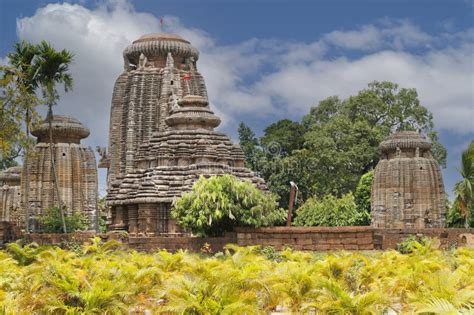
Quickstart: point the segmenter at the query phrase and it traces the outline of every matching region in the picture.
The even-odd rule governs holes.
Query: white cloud
[[[423,105],[430,109],[434,113],[435,126],[463,133],[474,132],[474,121],[472,59],[470,55],[473,45],[467,45],[456,49],[448,49],[427,53],[421,56],[413,55],[405,52],[385,51],[370,54],[355,60],[340,58],[333,60],[316,60],[308,66],[297,65],[290,67],[284,68],[262,79],[256,87],[262,94],[271,95],[289,106],[288,113],[305,111],[316,101],[332,95],[338,95],[344,97],[355,94],[373,80],[386,80],[399,83],[403,87],[416,87]]]
[[[327,42],[334,45],[345,48],[354,49],[371,50],[375,48],[378,48],[381,43],[382,39],[382,34],[375,26],[371,25],[363,26],[360,30],[352,31],[334,31],[327,34],[324,38]]]
[[[433,40],[432,36],[422,31],[417,26],[406,20],[397,20],[385,19],[375,25],[365,25],[356,30],[343,31],[339,30],[328,33],[322,38],[329,44],[346,49],[350,49],[366,51],[389,48],[399,50],[406,48],[413,47],[428,46]]]

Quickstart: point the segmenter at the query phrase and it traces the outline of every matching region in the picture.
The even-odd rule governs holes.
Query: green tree
[[[57,51],[48,43],[44,41],[37,45],[34,45],[24,41],[16,44],[13,51],[7,55],[10,67],[1,69],[4,74],[2,88],[5,87],[7,98],[3,105],[13,98],[8,96],[8,93],[14,94],[15,89],[10,88],[10,93],[8,87],[9,82],[14,82],[16,88],[18,99],[16,108],[21,108],[17,113],[8,113],[8,117],[16,117],[16,121],[11,121],[10,126],[16,125],[18,130],[22,124],[18,122],[21,118],[26,127],[26,134],[24,138],[29,141],[29,131],[32,120],[36,114],[34,107],[38,104],[35,93],[38,87],[42,90],[45,101],[48,106],[48,120],[50,124],[50,145],[51,157],[53,151],[51,122],[52,116],[52,106],[56,103],[59,98],[56,88],[56,84],[62,84],[67,92],[72,86],[72,78],[68,71],[68,67],[72,60],[72,54],[66,50]],[[59,191],[56,176],[54,161],[53,159],[51,165],[56,194],[60,202]],[[27,145],[24,164],[28,164],[28,146]],[[29,215],[29,210],[27,205],[26,214],[26,220],[28,221]],[[21,142],[14,137],[10,137],[11,141]],[[66,229],[66,225],[63,221],[63,228]],[[23,134],[18,132],[16,134],[21,136]],[[28,178],[28,173],[24,175]],[[28,222],[26,227],[28,232]],[[26,191],[29,191],[28,186]]]
[[[23,41],[15,44],[13,51],[8,54],[9,67],[3,69],[5,74],[3,79],[7,82],[10,78],[15,84],[15,88],[10,90],[11,95],[16,95],[16,108],[18,109],[16,117],[17,121],[14,122],[18,129],[16,134],[9,139],[15,143],[10,152],[7,161],[18,157],[21,151],[24,150],[24,164],[28,166],[29,150],[33,142],[30,138],[30,131],[32,124],[38,122],[38,116],[36,109],[40,102],[35,93],[38,84],[37,77],[38,73],[34,64],[38,51],[37,46],[27,42]],[[25,206],[25,226],[27,233],[29,230],[29,224],[30,212],[28,201]],[[29,200],[29,181],[26,181],[25,186],[26,195],[24,199]],[[25,168],[25,178],[29,178],[29,169]],[[23,122],[25,127],[25,132],[23,133],[20,126]],[[15,117],[12,112],[9,117]],[[6,163],[11,165],[11,162]]]
[[[361,91],[355,96],[350,97],[344,104],[342,108],[343,113],[349,117],[351,121],[356,121],[361,120],[365,121],[373,128],[379,129],[385,136],[392,132],[406,130],[413,130],[427,134],[434,144],[435,149],[433,154],[438,163],[444,167],[446,166],[446,149],[438,141],[437,133],[434,129],[433,116],[431,112],[420,103],[416,89],[403,88],[399,88],[398,84],[386,81],[379,82],[375,81],[368,84],[368,88]]]
[[[446,159],[446,149],[438,142],[437,133],[433,130],[432,114],[424,107],[420,103],[415,89],[399,88],[397,84],[389,82],[371,82],[367,88],[345,100],[341,100],[337,97],[330,97],[320,102],[318,106],[311,108],[310,113],[303,118],[302,123],[306,131],[303,136],[305,140],[303,150],[297,150],[293,152],[293,156],[304,155],[300,160],[307,161],[305,167],[312,176],[306,177],[302,176],[297,182],[300,187],[310,187],[311,193],[306,195],[314,195],[321,197],[327,194],[341,196],[349,192],[354,192],[357,184],[362,175],[375,168],[379,160],[378,144],[392,132],[403,130],[416,130],[427,134],[433,142],[433,153],[441,165],[445,165]]]
[[[257,188],[250,182],[242,181],[231,175],[223,175],[207,178],[201,177],[194,185],[191,192],[186,193],[180,198],[175,203],[172,210],[172,215],[177,221],[179,225],[197,235],[203,236],[208,235],[219,235],[226,231],[230,231],[235,226],[255,226],[253,227],[266,226],[279,223],[284,221],[286,212],[282,209],[277,208],[277,197],[271,193],[263,192]]]
[[[37,115],[35,109],[40,103],[27,81],[23,78],[27,75],[22,70],[10,65],[6,66],[0,66],[1,79],[0,80],[0,169],[4,169],[17,164],[15,159],[22,155],[28,148],[32,141],[29,141],[29,128],[32,120],[37,121]],[[23,125],[26,127],[23,131]]]
[[[370,127],[366,121],[361,120],[352,122],[347,116],[339,115],[332,118],[323,125],[313,125],[310,131],[305,134],[305,149],[313,156],[311,169],[313,173],[312,181],[308,183],[312,188],[317,196],[322,196],[328,194],[332,194],[340,196],[354,190],[360,177],[369,170],[375,167],[378,160],[378,145],[384,138],[383,134]]]
[[[304,127],[300,123],[292,121],[288,119],[282,119],[264,129],[264,135],[260,138],[260,142],[266,153],[273,156],[276,155],[286,156],[290,154],[294,151],[302,148],[304,141],[303,135],[304,133]]]
[[[44,210],[46,211],[39,217],[39,221],[42,226],[42,231],[49,233],[59,233],[64,232],[63,223],[62,209],[58,207],[52,207]],[[82,212],[78,211],[74,211],[65,218],[66,227],[67,231],[72,232],[85,230],[89,227],[87,216]]]
[[[56,85],[63,85],[64,91],[67,92],[72,88],[73,82],[71,74],[69,72],[69,66],[73,59],[73,55],[68,51],[64,49],[60,51],[56,51],[48,42],[42,41],[37,47],[37,57],[34,62],[33,66],[35,70],[35,80],[41,89],[48,108],[47,119],[49,126],[49,140],[50,156],[54,157],[52,130],[52,126],[53,112],[52,107],[57,103],[59,96]],[[51,167],[54,184],[54,188],[61,212],[64,232],[67,233],[67,229],[66,222],[64,218],[64,207],[60,196],[55,163],[54,159],[51,159]]]
[[[465,227],[468,228],[474,212],[474,193],[473,189],[474,185],[474,141],[471,141],[470,145],[466,150],[462,152],[461,159],[461,166],[458,170],[462,178],[460,182],[456,183],[454,190],[455,194],[455,198],[453,206],[453,211],[456,211],[463,218]]]
[[[259,142],[251,128],[243,122],[240,122],[238,130],[239,140],[239,144],[244,154],[245,158],[246,165],[251,169],[256,172],[258,171],[258,162],[261,157],[261,151],[259,148]]]
[[[415,89],[399,88],[397,84],[390,82],[373,82],[356,95],[343,100],[335,96],[324,99],[318,105],[311,108],[309,114],[305,115],[300,123],[285,119],[276,122],[266,128],[262,137],[258,140],[252,131],[242,123],[239,129],[239,136],[249,167],[266,180],[270,190],[278,194],[281,207],[288,207],[289,182],[294,181],[299,187],[299,203],[312,196],[322,197],[329,194],[339,197],[350,192],[354,192],[361,176],[375,168],[379,160],[378,145],[393,132],[403,130],[416,130],[426,134],[433,142],[433,155],[443,167],[446,162],[446,149],[438,140],[438,136],[433,127],[432,115],[420,102]]]

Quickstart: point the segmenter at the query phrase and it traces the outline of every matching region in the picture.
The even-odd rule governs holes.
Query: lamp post
[[[298,186],[292,181],[290,181],[290,186],[291,186],[290,190],[289,205],[288,209],[287,226],[291,226],[292,216],[294,204],[295,202],[298,189]]]

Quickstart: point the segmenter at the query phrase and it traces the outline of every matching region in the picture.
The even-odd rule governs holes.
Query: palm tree
[[[458,208],[461,214],[465,219],[465,227],[468,228],[471,217],[471,213],[474,207],[474,193],[473,189],[474,183],[474,141],[471,142],[467,150],[463,151],[461,158],[461,167],[458,171],[462,177],[462,180],[456,184],[454,189],[456,196],[454,203],[454,206]]]
[[[9,62],[15,69],[19,73],[18,78],[19,82],[25,89],[27,93],[33,95],[37,86],[34,70],[32,66],[33,60],[37,54],[37,50],[36,46],[23,40],[22,42],[16,43],[14,47],[14,51],[7,55]],[[29,203],[29,181],[26,179],[25,186],[25,218],[26,220],[25,229],[28,234],[29,231],[30,208]],[[27,142],[29,139],[30,128],[31,120],[31,104],[23,104],[25,111],[25,118],[26,136]],[[26,167],[24,169],[25,173],[24,175],[28,180],[29,174],[28,163],[30,143],[28,141],[25,147],[24,163]]]
[[[60,196],[56,170],[53,152],[52,125],[53,113],[52,106],[55,105],[59,97],[55,84],[62,84],[65,92],[67,92],[72,88],[73,82],[72,77],[69,72],[69,66],[73,59],[72,53],[64,49],[60,51],[56,51],[48,42],[42,41],[37,47],[37,58],[35,58],[33,67],[35,71],[34,77],[41,89],[45,98],[48,109],[47,119],[49,124],[49,144],[51,160],[51,166],[54,184],[54,188],[61,211],[61,215],[64,233],[67,233],[67,230],[64,217],[64,206]]]

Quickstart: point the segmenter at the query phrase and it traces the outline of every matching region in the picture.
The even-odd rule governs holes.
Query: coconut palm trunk
[[[29,141],[29,136],[30,112],[28,107],[26,110],[26,136],[27,140],[25,150],[24,166],[25,165],[24,169],[25,175],[24,173],[25,183],[25,205],[24,203],[25,211],[25,229],[26,233],[29,233],[30,229],[29,225],[30,217],[29,191],[29,144],[28,139]]]
[[[58,180],[57,179],[57,175],[54,154],[53,134],[52,131],[52,122],[53,118],[52,103],[48,101],[48,112],[47,117],[49,128],[49,145],[51,165],[51,171],[53,179],[54,185],[54,190],[57,197],[58,205],[60,208],[61,219],[64,233],[67,233],[67,229],[65,221],[64,206],[60,193]]]

